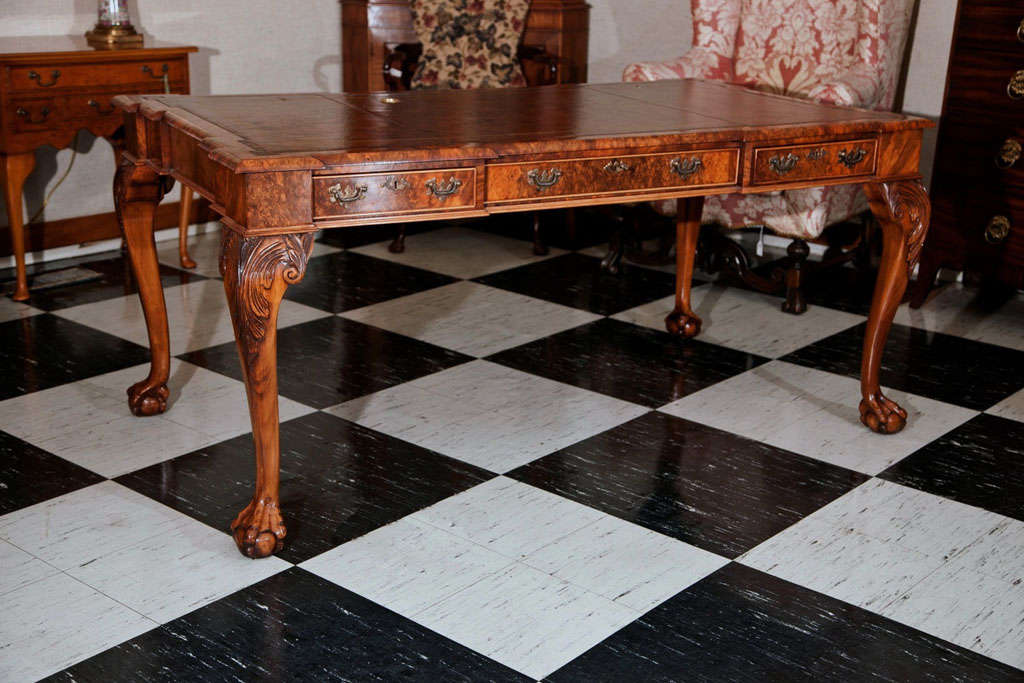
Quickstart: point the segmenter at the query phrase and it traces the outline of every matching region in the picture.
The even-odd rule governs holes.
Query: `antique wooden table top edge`
[[[147,39],[140,47],[105,50],[90,47],[83,35],[49,35],[47,36],[10,36],[0,37],[0,64],[10,65],[47,63],[54,64],[65,62],[104,62],[133,61],[142,56],[155,59],[167,56],[179,55],[183,52],[192,53],[198,52],[199,47],[170,42]]]

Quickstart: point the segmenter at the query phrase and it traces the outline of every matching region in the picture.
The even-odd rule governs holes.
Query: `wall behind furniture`
[[[196,94],[224,93],[336,91],[340,89],[340,12],[337,0],[305,0],[293,2],[270,0],[139,0],[130,3],[136,23],[150,36],[163,41],[200,46],[200,52],[191,58],[192,91]],[[592,0],[589,77],[591,82],[618,81],[624,66],[633,61],[667,59],[681,55],[690,44],[689,0]],[[952,0],[921,0],[904,99],[905,111],[936,117],[940,114],[956,2]],[[55,193],[42,219],[51,220],[111,211],[112,154],[106,143],[82,134],[80,149],[90,153],[79,156],[69,177]],[[95,0],[0,0],[0,36],[81,34],[95,23]],[[47,149],[37,153],[37,167],[26,186],[28,216],[32,215],[69,162],[70,152]],[[923,167],[929,173],[931,152],[929,145]]]

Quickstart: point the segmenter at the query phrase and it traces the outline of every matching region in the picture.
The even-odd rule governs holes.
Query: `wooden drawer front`
[[[979,185],[988,188],[1006,185],[1024,189],[1024,117],[1015,125],[995,125],[960,115],[955,111],[949,111],[943,120],[938,153],[935,163],[935,183],[952,179],[953,184]]]
[[[162,86],[166,75],[168,84],[179,85],[186,81],[186,62],[182,59],[166,59],[104,64],[23,66],[10,67],[10,81],[13,92],[32,92],[40,94],[56,89],[74,87],[95,87],[158,83]],[[134,94],[134,90],[126,88],[124,92]]]
[[[314,178],[314,218],[318,220],[373,215],[437,212],[472,209],[476,204],[476,168],[458,168],[451,169],[381,174],[323,176]]]
[[[1012,53],[1024,49],[1024,7],[1017,0],[970,0],[962,4],[957,31],[957,46],[969,46],[977,49],[1006,51]]]
[[[12,100],[8,107],[8,118],[14,132],[38,131],[53,128],[65,119],[67,115],[67,102],[65,97],[48,97],[44,98],[21,98]]]
[[[977,52],[968,50],[960,50],[954,54],[955,59],[950,69],[946,106],[977,111],[985,122],[1009,124],[1020,120],[1024,113],[1024,97],[1019,92],[1024,76],[1024,50],[1017,56],[1000,53]]]
[[[797,181],[821,180],[874,174],[876,166],[877,143],[873,138],[833,143],[759,148],[754,150],[753,169],[753,183],[758,185],[769,184],[780,184]]]
[[[541,198],[562,198],[585,195],[630,193],[645,190],[666,190],[675,188],[732,185],[738,182],[739,149],[720,149],[641,155],[629,155],[548,162],[536,162],[488,165],[487,202],[502,202]]]

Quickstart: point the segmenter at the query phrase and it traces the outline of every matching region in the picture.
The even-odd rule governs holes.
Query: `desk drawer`
[[[436,212],[472,209],[476,204],[476,168],[457,168],[453,169],[358,175],[322,176],[314,178],[314,219],[342,218],[375,215]]]
[[[678,188],[733,185],[738,182],[739,149],[734,148],[682,152],[578,159],[564,161],[497,164],[488,166],[487,202],[504,202],[542,198],[565,198],[583,195],[608,194],[627,194],[645,190],[666,190]]]
[[[752,183],[757,184],[778,184],[796,181],[822,180],[875,174],[877,145],[875,139],[866,139],[833,143],[758,148],[754,150]]]
[[[180,85],[186,81],[187,68],[184,59],[168,59],[164,60],[145,60],[102,64],[19,66],[10,68],[10,81],[12,92],[32,92],[42,94],[54,89],[77,87],[115,86],[155,82],[163,84],[165,73],[169,84]],[[134,92],[130,87],[124,92]]]
[[[11,123],[11,129],[15,132],[37,131],[53,128],[66,118],[67,101],[65,97],[46,97],[44,98],[21,98],[12,100],[8,106],[8,118]]]

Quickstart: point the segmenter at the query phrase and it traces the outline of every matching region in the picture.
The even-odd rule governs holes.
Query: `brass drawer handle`
[[[1003,242],[1008,237],[1011,226],[1009,219],[1005,216],[1001,215],[995,215],[989,222],[985,231],[985,238],[989,243],[996,244]]]
[[[142,66],[141,69],[142,73],[148,74],[151,78],[158,79],[163,79],[169,71],[169,66],[166,62],[162,66],[160,74],[155,74],[152,69],[148,64]]]
[[[996,166],[1002,169],[1007,169],[1013,166],[1021,156],[1022,150],[1022,146],[1020,142],[1014,139],[1010,138],[1005,140],[998,153],[995,159]]]
[[[1007,94],[1012,99],[1019,99],[1024,98],[1024,70],[1017,70],[1007,85]]]
[[[111,106],[107,109],[102,109],[100,103],[93,99],[90,99],[87,103],[89,107],[91,107],[95,109],[98,114],[104,115],[113,113],[117,107]]]
[[[397,193],[406,190],[411,186],[408,180],[400,176],[387,176],[381,183],[381,187],[394,193]]]
[[[432,178],[425,183],[428,193],[433,195],[437,198],[442,201],[457,193],[464,183],[453,176],[446,182],[439,185],[436,179]]]
[[[1016,32],[1017,37],[1018,41],[1024,43],[1024,19],[1021,19]]]
[[[538,169],[532,169],[527,174],[527,178],[529,183],[537,188],[538,192],[552,187],[559,182],[563,174],[561,170],[556,168],[552,168],[546,171],[542,171]]]
[[[606,164],[603,168],[604,171],[614,174],[619,174],[630,171],[632,170],[632,166],[618,159],[614,159]]]
[[[851,169],[865,159],[868,153],[863,148],[859,148],[852,152],[845,149],[839,150],[838,157],[839,162]]]
[[[366,196],[368,189],[367,185],[352,186],[354,185],[347,185],[343,188],[341,184],[339,183],[328,188],[331,203],[349,204],[361,200]]]
[[[703,166],[702,160],[698,157],[694,156],[684,161],[679,157],[672,158],[669,163],[671,171],[682,178],[686,179],[700,171]]]
[[[779,175],[783,175],[793,170],[799,160],[797,155],[790,153],[784,157],[774,156],[769,159],[769,166]]]
[[[16,108],[16,115],[23,118],[26,118],[29,123],[36,124],[45,122],[50,112],[49,108],[44,106],[40,110],[40,117],[37,119],[33,118],[30,112],[21,107]]]
[[[33,70],[28,72],[28,78],[31,80],[35,80],[40,87],[51,87],[55,85],[61,74],[60,70],[54,69],[50,75],[51,80],[47,83],[42,83],[40,74]]]

